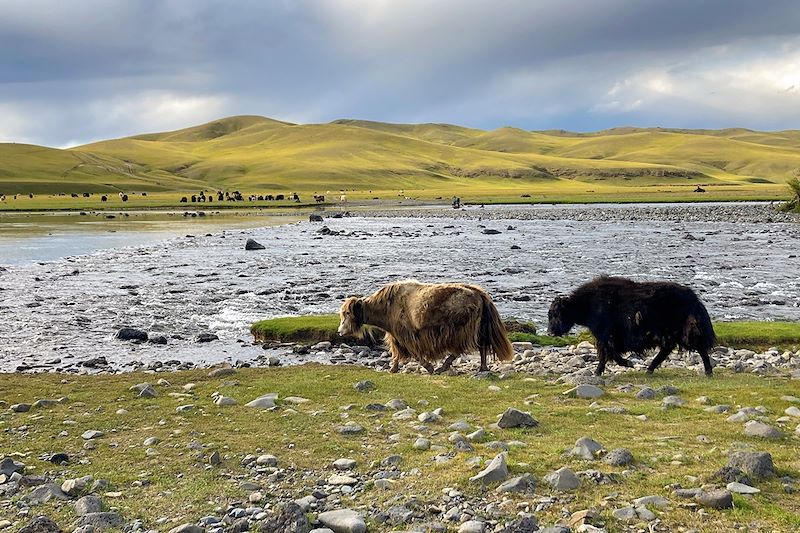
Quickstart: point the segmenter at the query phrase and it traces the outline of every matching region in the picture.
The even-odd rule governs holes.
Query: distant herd
[[[222,191],[212,192],[200,191],[198,194],[189,196],[182,196],[179,203],[200,203],[213,202],[215,198],[219,202],[242,202],[247,201],[251,202],[260,201],[292,201],[297,203],[301,202],[301,197],[296,193],[284,194],[253,194],[249,195],[245,198],[240,191]],[[90,198],[94,194],[87,192],[79,193],[69,193],[70,198]],[[325,195],[320,195],[314,194],[313,198],[316,203],[322,203],[326,200]],[[128,194],[136,194],[130,193],[118,192],[119,197],[122,202],[127,202],[129,198]],[[23,195],[19,194],[13,194],[13,199],[17,200],[19,196],[24,196],[33,199],[34,195],[31,193]],[[108,195],[104,194],[100,196],[101,202],[106,202],[110,199]],[[0,202],[4,202],[8,199],[5,194],[0,194]],[[60,193],[52,196],[67,196],[67,193]],[[147,192],[140,192],[141,197],[147,197]]]
[[[430,284],[409,280],[386,285],[370,296],[349,298],[341,305],[339,335],[359,337],[366,334],[365,325],[383,330],[391,357],[391,372],[398,372],[401,363],[414,360],[431,373],[446,372],[457,357],[476,351],[480,354],[480,372],[488,370],[487,359],[490,354],[501,361],[511,361],[514,352],[496,307],[487,292],[478,286],[458,283]],[[699,352],[706,376],[713,375],[709,353],[716,339],[710,318],[704,305],[690,288],[672,282],[638,282],[619,277],[602,276],[578,287],[569,295],[556,297],[550,305],[548,316],[548,334],[558,336],[566,335],[576,324],[588,328],[596,340],[598,357],[595,375],[602,375],[609,360],[626,367],[634,366],[621,355],[630,352],[641,354],[648,349],[659,349],[646,371],[652,374],[675,348]],[[441,360],[439,368],[433,365]]]

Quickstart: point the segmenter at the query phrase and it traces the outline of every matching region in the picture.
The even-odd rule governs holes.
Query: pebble
[[[721,489],[714,489],[716,490],[704,491],[700,491],[695,497],[695,499],[701,506],[716,509],[723,509],[732,508],[733,506],[732,494],[729,490]]]
[[[567,467],[563,467],[544,476],[544,481],[554,489],[561,491],[568,491],[576,489],[580,486],[581,481],[572,470]]]
[[[604,458],[604,463],[614,466],[626,466],[632,464],[634,460],[633,454],[627,448],[618,448],[608,452]]]
[[[751,420],[744,425],[744,431],[747,436],[759,437],[769,439],[778,439],[783,437],[783,433],[779,430],[769,425],[759,421]]]
[[[413,444],[413,449],[424,451],[430,449],[431,443],[430,439],[422,438],[417,438]]]
[[[574,388],[564,392],[563,394],[570,397],[574,397],[582,399],[594,399],[602,397],[604,395],[604,391],[595,385],[587,384],[581,384],[574,387]]]
[[[760,489],[738,482],[731,482],[727,484],[726,489],[732,493],[745,494],[756,494],[761,492]]]
[[[469,479],[473,482],[478,482],[484,485],[494,482],[505,480],[509,473],[506,461],[506,457],[504,453],[502,453],[495,456],[483,470]]]
[[[355,460],[346,458],[341,458],[334,461],[333,465],[336,470],[343,471],[352,470],[357,466],[357,462]]]
[[[247,407],[262,409],[271,409],[275,407],[278,394],[274,393],[263,395],[245,404],[246,408]]]
[[[101,431],[97,430],[88,430],[84,432],[81,434],[82,438],[86,440],[90,440],[98,438],[103,436],[105,434]]]
[[[539,423],[530,413],[521,411],[514,408],[509,408],[501,415],[497,425],[503,429],[519,427],[536,427]]]
[[[327,511],[319,514],[318,519],[322,524],[337,533],[365,533],[367,528],[364,520],[359,513],[349,509],[341,509],[337,510]]]

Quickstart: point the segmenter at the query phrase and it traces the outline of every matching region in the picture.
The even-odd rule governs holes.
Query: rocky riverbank
[[[558,220],[612,222],[653,222],[658,221],[684,223],[697,223],[726,222],[756,224],[781,223],[800,223],[800,214],[780,211],[778,203],[737,203],[636,204],[592,205],[593,206],[564,204],[550,205],[489,205],[481,206],[469,205],[461,209],[431,208],[412,208],[385,210],[376,209],[354,213],[358,216],[378,217],[444,218],[476,220]]]

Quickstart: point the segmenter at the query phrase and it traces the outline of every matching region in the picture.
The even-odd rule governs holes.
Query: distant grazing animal
[[[283,201],[285,198],[286,197],[282,194],[279,194],[274,198],[278,201]]]
[[[91,195],[91,193],[85,193],[87,192],[82,193],[82,195],[84,198],[89,198]],[[144,196],[144,193],[143,194]]]
[[[101,196],[101,202],[106,202],[108,199],[106,195],[102,195],[104,196]]]
[[[315,202],[320,203],[324,202],[325,200],[325,196],[323,195],[313,195]]]
[[[511,360],[514,353],[497,310],[489,295],[480,287],[463,284],[427,284],[411,280],[387,285],[366,298],[350,297],[341,306],[339,335],[360,336],[365,325],[371,325],[384,330],[392,358],[391,372],[398,372],[401,361],[416,360],[430,373],[446,371],[458,356],[478,350],[481,358],[480,371],[487,371],[487,356],[491,350],[502,362]],[[445,359],[439,369],[434,370],[433,363]]]
[[[128,196],[127,194],[123,194],[121,195],[121,199],[123,202],[127,202],[128,200]]]
[[[181,197],[180,202],[181,203],[185,203],[189,200],[186,199],[188,198],[184,196],[185,197]]]
[[[698,185],[694,191],[694,192],[698,193],[702,193],[706,192],[706,190],[700,186]]]
[[[620,355],[627,352],[641,353],[654,347],[660,350],[646,370],[651,374],[676,347],[688,350],[697,350],[702,360],[706,375],[712,375],[712,368],[708,354],[716,339],[708,312],[697,296],[690,288],[671,282],[637,282],[624,278],[603,276],[578,287],[568,296],[558,296],[552,303],[549,310],[549,334],[559,336],[565,335],[575,324],[586,326],[596,339],[599,362],[595,374],[601,376],[608,360],[612,359],[622,366],[632,367],[630,362]]]
[[[71,197],[73,198],[77,198],[79,197],[78,194],[74,193],[71,193]]]

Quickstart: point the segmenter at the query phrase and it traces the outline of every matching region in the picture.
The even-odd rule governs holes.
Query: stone
[[[471,442],[478,442],[484,439],[486,433],[484,429],[480,428],[475,431],[467,435],[466,434],[466,439]]]
[[[351,470],[355,468],[357,464],[356,460],[345,458],[341,458],[334,461],[333,465],[336,470],[343,471]]]
[[[385,404],[387,408],[395,411],[399,411],[404,409],[408,407],[408,404],[404,400],[398,399],[393,399]]]
[[[666,408],[673,408],[680,407],[686,404],[686,400],[674,395],[663,397],[662,402],[662,406]]]
[[[458,533],[484,533],[487,525],[483,522],[475,520],[469,520],[464,522],[459,526]]]
[[[221,395],[216,398],[214,402],[216,406],[232,406],[237,404],[237,401],[233,398]]]
[[[204,533],[204,529],[200,526],[193,523],[184,523],[169,530],[168,533]]]
[[[431,445],[431,440],[424,438],[417,438],[413,444],[413,449],[420,450],[424,451],[429,449]]]
[[[97,430],[88,430],[81,434],[83,439],[88,440],[90,440],[98,438],[103,436],[105,434],[101,431]]]
[[[87,495],[77,500],[74,505],[76,515],[80,516],[91,513],[102,512],[102,500],[97,495]]]
[[[245,245],[245,250],[264,250],[265,246],[263,245],[251,238],[247,238]]]
[[[649,505],[661,509],[665,508],[669,505],[670,501],[662,496],[656,495],[649,495],[651,496],[646,496],[635,499],[633,501],[635,507],[644,507]]]
[[[86,476],[79,478],[66,480],[62,483],[61,488],[62,491],[69,496],[76,496],[84,492],[93,480],[93,476]]]
[[[277,459],[274,455],[266,454],[258,456],[256,460],[256,464],[263,466],[272,467],[277,467],[278,463]]]
[[[594,399],[602,397],[604,395],[604,391],[595,385],[587,384],[581,384],[563,393],[565,396],[574,397],[582,399]]]
[[[75,524],[78,527],[91,526],[98,530],[102,530],[115,528],[118,529],[122,527],[124,521],[121,515],[115,512],[94,512],[79,516]]]
[[[34,489],[27,495],[24,498],[30,505],[47,503],[51,500],[66,500],[70,498],[65,494],[58,485],[51,483],[39,486]]]
[[[582,459],[591,460],[595,459],[596,454],[604,449],[601,444],[588,437],[582,437],[576,441],[575,445],[572,449],[568,451],[568,455],[578,457]]]
[[[755,420],[751,420],[746,422],[744,427],[744,431],[747,436],[758,437],[769,439],[778,439],[783,437],[783,433],[779,430],[765,423]]]
[[[630,521],[638,519],[638,515],[636,511],[633,507],[625,507],[623,508],[617,509],[612,512],[612,516],[616,519],[622,521]]]
[[[715,489],[717,490],[703,491],[699,492],[695,498],[695,499],[701,506],[716,509],[725,509],[733,507],[733,501],[731,492],[725,489]]]
[[[616,448],[618,449],[611,450],[603,459],[605,463],[614,466],[626,466],[632,464],[634,460],[632,453],[628,449],[622,448]]]
[[[553,488],[560,491],[568,491],[576,489],[580,486],[580,480],[572,470],[567,467],[563,467],[544,476],[544,481]]]
[[[195,405],[191,404],[186,404],[176,407],[176,412],[181,413],[187,412],[193,410]]]
[[[350,509],[340,509],[324,512],[319,514],[318,519],[322,524],[330,529],[335,533],[366,533],[366,524],[360,514]]]
[[[15,473],[24,473],[25,468],[24,464],[16,461],[9,457],[7,457],[0,461],[0,473],[9,477]]]
[[[269,531],[276,533],[306,533],[311,530],[311,526],[301,506],[293,502],[291,502],[282,507],[274,524],[270,524],[275,527]]]
[[[367,380],[363,380],[354,384],[353,387],[356,390],[360,392],[366,392],[374,390],[378,387],[371,381]]]
[[[796,417],[800,417],[800,408],[799,408],[795,406],[788,407],[790,408],[785,409],[784,413],[789,416]]]
[[[729,456],[728,466],[738,468],[749,475],[758,478],[763,478],[775,475],[775,471],[773,461],[771,455],[767,452],[751,452],[740,451],[736,452],[732,452]]]
[[[441,418],[440,416],[432,412],[423,412],[418,415],[417,419],[422,423],[433,423],[438,422]]]
[[[725,466],[708,477],[712,481],[720,481],[725,483],[736,482],[749,485],[752,483],[747,474],[737,467]]]
[[[31,407],[31,405],[26,403],[20,403],[16,404],[12,404],[9,408],[12,412],[20,413],[24,413],[30,411]]]
[[[521,493],[531,492],[535,489],[536,481],[535,479],[531,474],[527,473],[510,479],[509,479],[500,484],[494,491],[498,493],[508,493],[506,492]]]
[[[452,431],[463,432],[467,431],[472,427],[465,421],[458,421],[448,426],[448,430]]]
[[[219,340],[218,335],[211,333],[206,332],[198,334],[195,338],[196,343],[208,343],[214,341]]]
[[[61,529],[51,518],[44,516],[36,516],[21,528],[18,531],[18,533],[61,533]]]
[[[263,409],[271,409],[275,407],[275,402],[278,397],[278,393],[271,393],[259,397],[245,404],[246,407],[256,408]]]
[[[337,432],[343,435],[355,435],[360,434],[364,432],[364,428],[356,423],[351,422],[341,426],[336,427]]]
[[[560,525],[554,525],[556,526],[546,527],[538,530],[537,533],[572,533],[572,531],[569,527]]]
[[[353,477],[344,475],[335,474],[328,478],[327,483],[330,485],[353,485],[358,483],[357,479]]]
[[[222,464],[222,458],[219,452],[215,451],[209,456],[208,460],[208,464],[212,466],[218,466]]]
[[[538,522],[534,516],[527,516],[525,517],[519,518],[507,524],[499,533],[532,533],[540,531],[538,527]]]
[[[726,489],[732,493],[745,494],[756,494],[761,492],[760,489],[738,482],[731,482],[726,485]]]
[[[635,398],[641,400],[650,400],[656,398],[656,392],[652,388],[648,387],[644,387],[636,394]]]
[[[155,388],[149,383],[141,383],[130,387],[130,391],[136,392],[139,397],[146,398],[153,398],[157,396],[157,392]]]
[[[473,482],[478,482],[484,485],[494,482],[505,480],[508,475],[508,469],[506,461],[506,457],[504,453],[500,453],[494,457],[486,467],[485,469],[469,479]]]
[[[530,413],[524,412],[514,408],[508,408],[501,416],[497,424],[501,428],[503,429],[519,427],[534,427],[538,426],[538,421],[532,417]]]
[[[120,340],[137,341],[148,341],[148,335],[146,332],[136,328],[130,327],[122,327],[116,332],[115,337]]]

